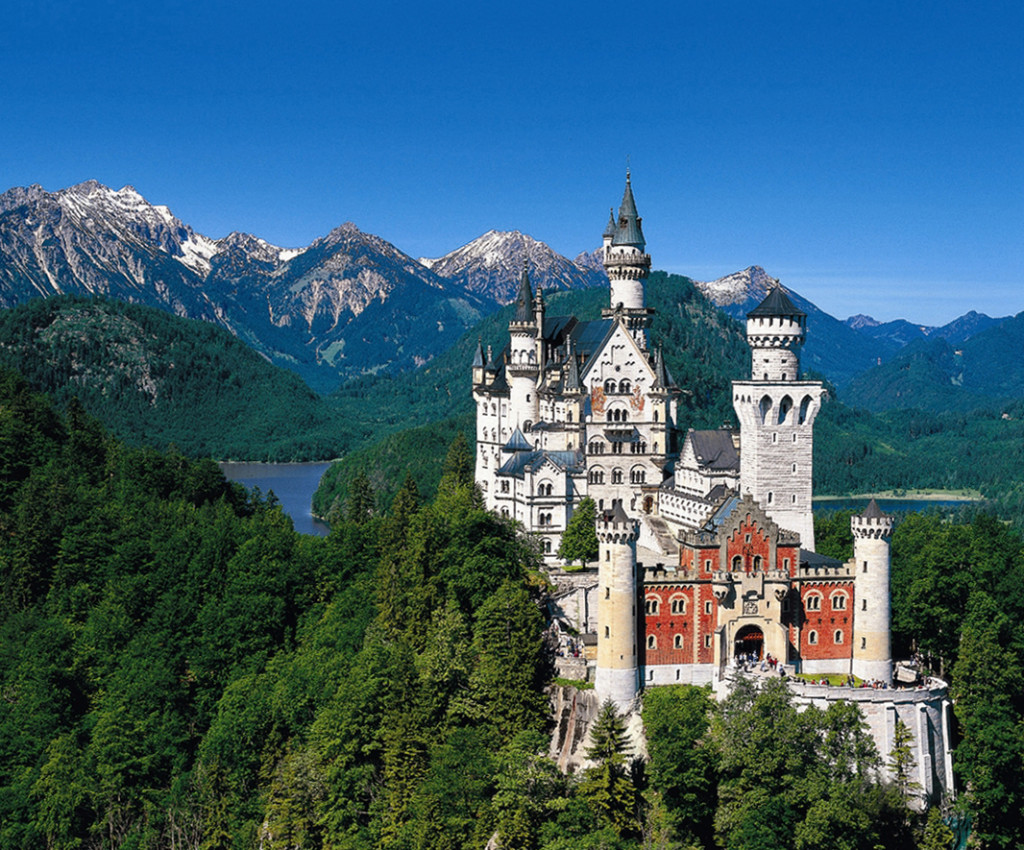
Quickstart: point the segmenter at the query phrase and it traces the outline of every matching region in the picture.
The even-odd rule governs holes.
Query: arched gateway
[[[734,658],[744,658],[753,654],[755,658],[759,659],[763,658],[764,635],[760,627],[753,625],[748,625],[743,627],[737,632],[734,644]]]

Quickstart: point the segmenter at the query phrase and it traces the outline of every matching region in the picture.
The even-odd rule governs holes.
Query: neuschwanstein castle
[[[800,354],[807,318],[778,286],[747,317],[747,337],[751,353],[751,379],[732,382],[732,398],[740,428],[682,432],[677,416],[678,387],[648,334],[653,310],[645,305],[645,284],[651,265],[628,173],[617,219],[613,213],[603,234],[603,262],[610,280],[610,303],[596,322],[546,314],[542,292],[533,292],[527,268],[522,273],[508,345],[497,357],[478,346],[472,366],[473,392],[477,407],[476,479],[489,509],[514,518],[539,539],[546,559],[554,567],[561,536],[580,501],[588,495],[598,505],[597,532],[600,546],[596,580],[591,570],[566,601],[576,628],[596,641],[596,687],[599,697],[628,708],[643,686],[684,683],[720,685],[741,658],[772,656],[794,673],[844,673],[885,685],[883,689],[829,688],[793,683],[799,699],[823,704],[839,697],[861,705],[881,753],[888,753],[897,716],[913,731],[923,793],[929,797],[952,787],[945,685],[915,690],[893,690],[893,662],[890,647],[889,542],[894,522],[873,504],[853,519],[854,557],[846,563],[815,554],[812,508],[813,425],[821,403],[822,383],[800,379]]]

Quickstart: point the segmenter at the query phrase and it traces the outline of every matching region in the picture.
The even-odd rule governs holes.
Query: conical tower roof
[[[880,508],[873,497],[869,502],[861,516],[868,519],[878,519],[888,517]]]
[[[638,214],[632,190],[630,174],[627,170],[626,183],[623,199],[619,211],[619,215],[615,233],[612,244],[618,246],[631,246],[643,251],[646,245],[641,226],[641,219]]]
[[[614,237],[616,230],[616,223],[613,208],[609,208],[609,221],[603,233],[603,237],[607,237],[609,238]]]
[[[573,343],[571,339],[568,344],[568,367],[565,382],[565,391],[578,391],[583,389],[580,377],[578,364]]]
[[[532,322],[534,317],[532,306],[533,299],[531,286],[528,271],[528,260],[524,259],[523,269],[521,275],[519,292],[516,301],[516,312],[514,321],[519,322]]]
[[[763,301],[753,310],[747,314],[747,318],[772,317],[806,317],[806,314],[795,306],[778,283],[776,283]]]
[[[472,368],[483,368],[486,364],[486,362],[482,346],[482,340],[478,337],[478,343],[476,347],[472,364]]]

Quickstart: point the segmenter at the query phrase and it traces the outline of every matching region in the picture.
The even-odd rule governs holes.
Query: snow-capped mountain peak
[[[472,292],[489,297],[502,304],[510,303],[516,296],[521,271],[526,260],[533,284],[544,289],[569,289],[607,285],[607,279],[602,270],[580,265],[557,253],[544,243],[517,230],[509,231],[490,230],[471,242],[439,258],[421,258],[419,262],[441,276],[454,281]]]
[[[745,269],[709,282],[694,281],[695,285],[717,306],[725,307],[750,301],[761,302],[778,280],[768,275],[761,266],[751,266]]]

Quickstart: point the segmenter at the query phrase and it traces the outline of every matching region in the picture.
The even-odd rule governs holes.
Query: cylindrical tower
[[[786,296],[780,287],[776,286],[764,301],[747,315],[747,338],[751,351],[751,379],[756,381],[775,382],[795,381],[799,379],[799,350],[805,340],[806,326],[806,314],[795,307]]]
[[[509,324],[510,341],[509,358],[506,368],[508,378],[510,399],[510,419],[513,426],[528,432],[538,419],[539,403],[537,388],[539,372],[537,314],[525,260],[516,304],[516,314]],[[543,316],[542,302],[539,315]]]
[[[893,518],[883,513],[873,499],[863,513],[850,518],[854,541],[854,559],[856,563],[856,600],[854,616],[853,674],[868,680],[876,679],[892,684],[892,661],[890,639],[891,616],[890,597],[890,540],[894,525]]]
[[[630,707],[638,692],[636,542],[639,535],[639,522],[628,517],[619,503],[615,502],[612,509],[599,514],[595,525],[599,542],[598,637],[596,692],[600,703],[610,698],[620,710]]]
[[[626,185],[617,221],[611,220],[603,235],[603,262],[610,281],[610,305],[604,315],[609,316],[620,312],[631,333],[643,350],[647,348],[646,330],[650,322],[650,311],[645,305],[645,282],[650,273],[651,259],[645,251],[646,245],[630,182],[630,176],[627,171]]]

